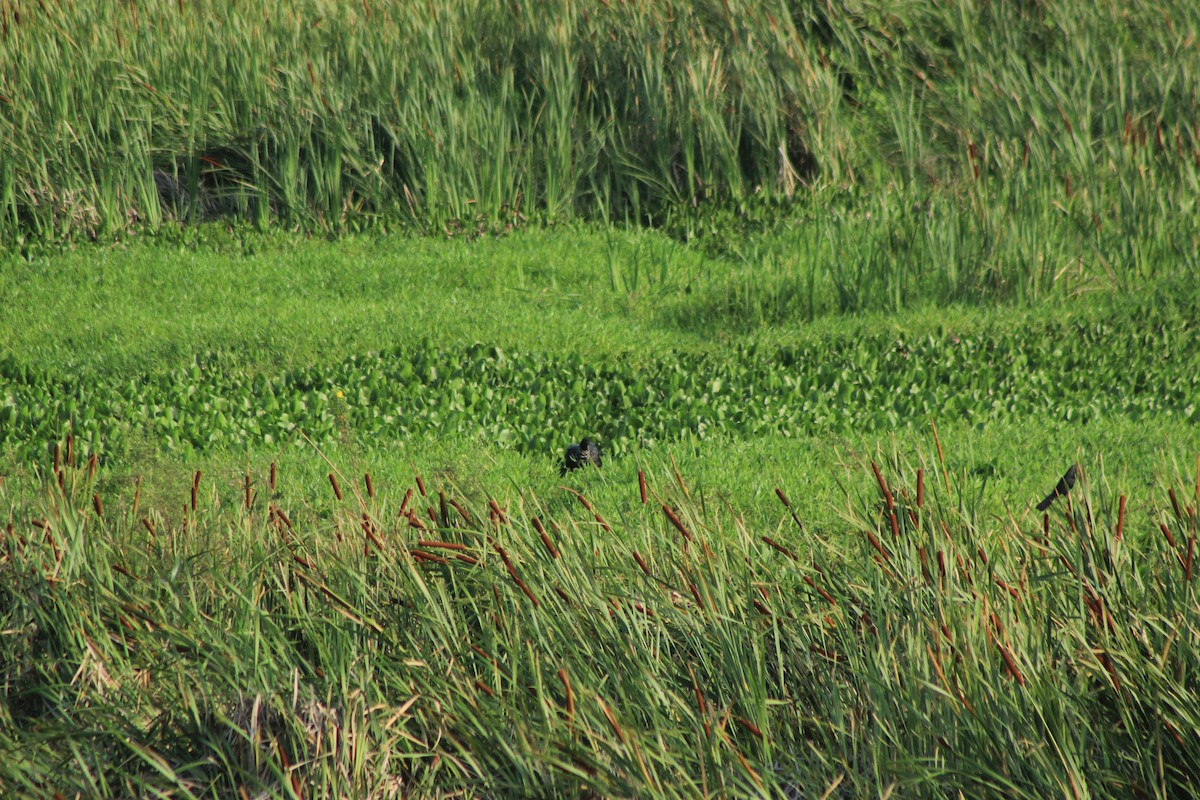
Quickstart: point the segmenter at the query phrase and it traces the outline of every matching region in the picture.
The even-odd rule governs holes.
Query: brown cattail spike
[[[777,542],[770,537],[762,535],[761,540],[769,546],[791,559],[791,560],[796,561],[797,557],[795,553],[785,546]]]
[[[447,501],[456,511],[460,516],[466,525],[470,527],[474,525],[472,518],[462,505],[461,505],[452,498],[449,498]]]
[[[1177,546],[1175,540],[1166,524],[1160,522],[1160,528],[1171,548],[1176,550]]]
[[[196,511],[198,503],[198,490],[202,474],[198,469],[194,476],[191,491],[191,498],[190,507],[193,512]]]
[[[545,547],[550,554],[552,558],[558,559],[559,554],[553,543],[547,534],[539,518],[533,517],[531,521],[533,526],[538,533]]]
[[[872,460],[871,465],[880,488],[886,502],[886,506],[889,511],[893,510],[895,505],[894,498],[877,464]]]
[[[1024,686],[1026,682],[1024,677],[1017,665],[1015,659],[1010,651],[996,639],[994,641],[1001,654],[1007,670],[1016,681],[1019,686]]]
[[[684,481],[672,455],[670,459],[675,479],[689,501],[691,499],[690,492]]]
[[[788,511],[793,520],[799,528],[804,529],[804,526],[792,508],[789,500],[780,487],[776,487],[775,492],[780,501]]]
[[[615,716],[601,698],[597,697],[597,702],[601,710],[614,733],[623,745],[626,741],[626,736],[623,730],[619,724]]]
[[[687,530],[674,511],[667,505],[663,503],[662,509],[669,520],[684,538],[688,542],[692,541],[692,536]]]
[[[642,470],[638,470],[638,478],[640,498],[643,505],[647,504],[648,500],[647,486],[644,474]]]
[[[1196,536],[1192,534],[1189,538],[1184,567],[1184,573],[1185,583],[1190,582],[1192,571],[1196,540]]]
[[[328,475],[328,479],[334,492],[335,496],[338,501],[342,501],[343,495],[335,475],[332,471]]]
[[[375,531],[375,527],[368,514],[364,512],[361,518],[361,526],[366,536],[379,552],[383,552],[383,546]]]
[[[574,696],[568,674],[564,668],[560,668],[557,674],[564,687],[565,697],[565,708],[569,724],[573,719],[575,709]]]

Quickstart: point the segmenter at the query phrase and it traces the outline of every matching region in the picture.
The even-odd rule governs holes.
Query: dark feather
[[[1065,496],[1076,483],[1078,476],[1078,465],[1074,464],[1069,468],[1049,495],[1037,505],[1037,510],[1044,511],[1052,504],[1054,500],[1060,496]]]
[[[571,471],[591,464],[597,467],[601,466],[601,454],[597,445],[585,436],[579,443],[569,445],[565,453],[563,465],[560,469],[560,477]]]

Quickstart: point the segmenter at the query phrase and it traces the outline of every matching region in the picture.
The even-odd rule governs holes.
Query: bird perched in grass
[[[1078,464],[1073,464],[1062,477],[1049,495],[1037,505],[1037,511],[1045,511],[1053,502],[1058,496],[1065,496],[1076,483],[1078,476]]]
[[[587,437],[584,437],[579,443],[570,445],[566,451],[563,464],[560,470],[560,477],[573,470],[578,469],[588,464],[592,464],[597,467],[601,466],[601,454],[598,446]]]

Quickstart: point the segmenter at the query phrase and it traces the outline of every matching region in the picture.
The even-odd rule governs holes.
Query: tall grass
[[[1192,2],[1099,4],[1049,3],[851,4],[698,0],[674,4],[559,1],[548,5],[478,0],[436,0],[419,8],[393,0],[330,4],[313,0],[279,0],[251,7],[228,0],[87,4],[5,0],[0,6],[0,238],[7,241],[118,233],[133,224],[234,213],[255,220],[334,230],[375,219],[410,220],[429,230],[518,223],[526,214],[655,222],[672,207],[769,195],[790,197],[816,186],[882,188],[897,182],[946,191],[997,237],[1025,221],[1059,213],[1107,238],[1121,239],[1192,211],[1197,190],[1197,53],[1187,33],[1200,27],[1200,13]],[[1153,254],[1133,252],[1141,264],[1153,264]]]
[[[596,506],[583,495],[475,497],[415,475],[406,487],[333,472],[324,503],[298,507],[274,469],[223,489],[202,473],[180,477],[179,503],[162,508],[110,504],[96,490],[94,468],[60,447],[32,496],[1,488],[9,522],[0,552],[3,604],[0,789],[8,793],[209,796],[632,796],[943,797],[963,790],[982,797],[1179,797],[1195,791],[1198,763],[1196,547],[1199,478],[1174,479],[1164,496],[1115,496],[1103,474],[1089,474],[1044,517],[981,520],[939,455],[865,465],[847,493],[846,519],[854,536],[830,538],[795,516],[783,486],[777,526],[751,530],[733,506],[704,501],[679,473],[659,465],[615,507]]]

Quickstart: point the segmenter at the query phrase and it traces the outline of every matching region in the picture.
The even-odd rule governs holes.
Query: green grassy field
[[[1195,561],[1200,507],[1200,330],[1196,6],[1036,4],[558,3],[554,13],[490,0],[431,3],[426,18],[391,0],[348,4],[279,0],[253,11],[228,1],[86,5],[0,1],[0,795],[7,797],[1190,797],[1200,792],[1200,612]],[[604,466],[558,475],[565,447],[587,435],[601,442]],[[1083,478],[1043,514],[1034,508],[1073,462]]]

